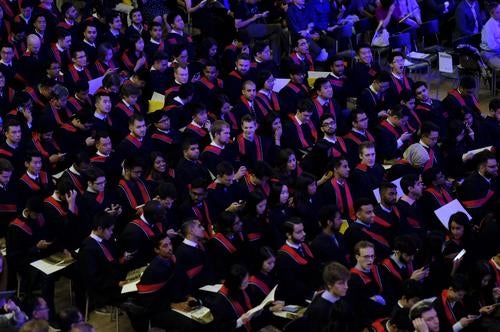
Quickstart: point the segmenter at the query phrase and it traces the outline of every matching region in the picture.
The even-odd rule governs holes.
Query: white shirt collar
[[[100,243],[104,240],[95,234],[93,233],[95,232],[91,232],[90,237],[96,241],[96,242]]]
[[[186,104],[183,102],[183,100],[179,97],[181,96],[177,96],[173,98],[173,100],[178,102],[182,105]]]
[[[198,244],[197,243],[186,238],[183,241],[183,243],[191,247],[196,247],[194,248],[198,247]]]
[[[81,174],[75,169],[74,165],[70,165],[72,166],[67,170],[72,173],[80,176]]]
[[[303,124],[302,120],[301,122],[295,114],[294,116],[299,125],[302,125]]]
[[[111,154],[106,155],[102,153],[98,150],[97,149],[96,155],[104,157],[109,157],[110,155]]]
[[[292,243],[287,240],[286,241],[286,245],[287,245],[295,249],[299,249],[299,246],[301,245],[293,243]]]
[[[323,293],[322,291],[321,298],[322,298],[329,302],[333,304],[333,303],[337,302],[340,298],[336,296],[335,296],[328,291],[326,289]]]
[[[101,120],[105,120],[107,117],[107,115],[106,114],[102,114],[96,111],[94,113],[94,117],[95,117]]]
[[[34,175],[32,174],[28,171],[26,172],[29,177],[33,180],[37,180],[39,176]]]
[[[226,147],[224,146],[218,145],[218,144],[214,142],[216,141],[213,141],[209,144],[212,146],[219,147],[217,148],[223,149]]]
[[[90,46],[95,48],[96,47],[95,43],[91,43],[85,39],[84,38],[83,42]]]
[[[152,43],[158,45],[160,45],[160,42],[157,41],[151,38],[150,41]]]
[[[331,138],[325,135],[324,138],[327,141],[331,143],[336,144],[337,140],[335,135],[334,138]]]
[[[143,213],[142,215],[141,213],[140,219],[148,225],[150,224],[145,218]]]

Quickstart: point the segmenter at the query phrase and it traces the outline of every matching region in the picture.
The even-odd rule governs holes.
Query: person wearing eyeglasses
[[[348,285],[347,297],[348,301],[354,310],[360,327],[364,327],[368,325],[377,318],[381,317],[388,314],[390,308],[386,300],[386,296],[384,292],[387,286],[383,278],[383,274],[375,263],[375,245],[371,242],[363,240],[358,242],[354,247],[356,265],[350,270],[351,274]]]

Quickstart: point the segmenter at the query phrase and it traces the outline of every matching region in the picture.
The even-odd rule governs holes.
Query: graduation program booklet
[[[127,273],[126,279],[128,283],[122,286],[121,294],[122,293],[123,294],[137,291],[137,285],[143,273],[147,267],[147,265],[142,267],[132,270]]]
[[[275,298],[275,293],[277,288],[277,284],[259,305],[247,311],[247,314],[251,316],[252,315],[262,310],[268,303],[273,302],[274,302]]]
[[[71,257],[67,257],[63,252],[57,252],[45,258],[30,263],[30,265],[38,269],[48,275],[56,272],[61,270],[74,263],[75,259]]]
[[[207,324],[213,321],[213,316],[209,308],[203,306],[199,306],[188,312],[176,309],[172,309],[172,311],[174,311],[184,316],[194,320],[202,324]]]

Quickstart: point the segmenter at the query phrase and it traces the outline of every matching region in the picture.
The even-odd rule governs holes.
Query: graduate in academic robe
[[[362,43],[357,46],[356,52],[359,58],[359,61],[354,63],[351,69],[347,73],[351,87],[351,92],[354,97],[358,97],[364,89],[370,86],[375,79],[376,75],[381,71],[379,64],[373,60],[373,56],[371,48],[368,44]]]
[[[146,135],[147,131],[146,121],[143,115],[135,113],[128,120],[128,126],[129,134],[123,138],[118,147],[118,155],[121,160],[121,158],[125,159],[131,157],[139,158],[143,160],[148,160],[149,156],[152,151],[152,145],[149,139]]]
[[[234,145],[230,140],[230,124],[222,120],[217,120],[212,124],[211,129],[212,141],[203,151],[200,158],[204,166],[214,175],[216,171],[216,167],[220,162],[225,161],[235,164],[237,157],[237,152]]]
[[[26,162],[25,160],[26,172],[18,179],[18,196],[17,194],[18,201],[17,205],[20,212],[23,209],[28,199],[32,197],[37,197],[42,199],[48,196],[53,190],[53,185],[48,173],[42,170],[42,155],[37,152],[31,152],[26,155]]]
[[[357,100],[357,107],[365,111],[369,119],[369,128],[371,129],[376,127],[380,120],[387,116],[387,105],[385,101],[385,94],[390,85],[391,77],[389,73],[385,72],[379,72],[374,78],[373,82],[367,87],[362,90],[360,95]]]
[[[443,105],[448,112],[448,119],[460,119],[462,115],[463,117],[462,110],[465,105],[472,110],[474,114],[479,115],[481,114],[479,103],[475,95],[476,83],[475,79],[470,76],[465,76],[461,78],[461,79],[456,89],[451,89],[443,100]]]
[[[164,219],[165,211],[158,200],[151,200],[145,204],[142,210],[142,214],[137,218],[128,223],[119,237],[119,243],[124,255],[127,257],[127,269],[130,270],[144,266],[148,264],[154,256],[154,238],[166,233],[161,222]]]
[[[318,134],[316,128],[311,120],[313,113],[313,103],[309,100],[305,99],[300,101],[298,104],[294,114],[288,114],[288,120],[283,127],[283,143],[284,147],[293,149],[298,157],[300,159],[312,149],[318,138]]]
[[[413,81],[405,75],[404,55],[400,52],[392,52],[388,57],[388,62],[391,69],[391,79],[390,86],[388,90],[386,95],[386,99],[387,105],[391,107],[400,103],[401,99],[401,95],[403,91],[412,92]]]
[[[376,163],[376,157],[375,144],[371,142],[362,142],[359,147],[359,157],[361,161],[353,170],[351,176],[351,182],[354,194],[354,198],[368,197],[374,200],[375,198],[373,190],[379,187],[385,176],[385,171],[381,164]]]
[[[255,270],[249,278],[248,293],[253,306],[259,305],[277,284],[274,268],[275,268],[276,259],[275,252],[269,247],[263,245],[256,253],[257,257],[254,257],[252,260]]]
[[[354,168],[360,161],[359,154],[359,147],[362,143],[367,141],[370,142],[375,143],[375,138],[368,130],[368,117],[366,111],[359,109],[355,109],[351,111],[349,118],[349,122],[352,126],[351,129],[343,138],[346,145],[348,154],[347,155],[350,167]]]
[[[294,114],[298,106],[299,101],[309,97],[309,87],[305,80],[306,76],[306,72],[300,65],[294,64],[289,67],[290,82],[279,91],[279,96],[282,102],[282,108],[283,114]]]
[[[248,80],[254,81],[254,78],[250,70],[251,59],[248,54],[243,53],[238,56],[235,63],[236,68],[229,73],[224,80],[223,84],[225,92],[230,99],[232,103],[236,103],[239,99],[243,83]]]
[[[348,282],[350,278],[350,272],[345,266],[337,262],[331,262],[323,269],[323,280],[325,289],[320,292],[316,295],[304,314],[308,322],[308,330],[314,332],[324,331],[326,326],[333,328],[338,328],[334,331],[346,331],[345,328],[349,326],[354,329],[354,316],[349,310],[349,305],[345,299],[348,288]]]
[[[303,305],[306,303],[306,299],[311,299],[316,288],[319,284],[318,275],[319,267],[311,251],[305,242],[305,237],[304,226],[301,220],[297,218],[293,218],[283,223],[283,228],[287,238],[285,242],[279,250],[277,256],[276,267],[278,282],[279,284],[276,295],[276,299],[281,299],[290,304]]]
[[[340,228],[342,224],[341,216],[336,206],[332,204],[329,204],[322,207],[319,212],[319,222],[323,231],[315,237],[311,244],[311,250],[317,260],[322,266],[326,266],[329,262],[334,261],[346,266],[348,265],[350,256],[348,248],[346,246],[343,235],[340,232]]]

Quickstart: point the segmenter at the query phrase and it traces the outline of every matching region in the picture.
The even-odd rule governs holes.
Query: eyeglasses
[[[363,257],[361,258],[368,259],[375,259],[376,256],[374,255],[365,255],[360,257]]]

